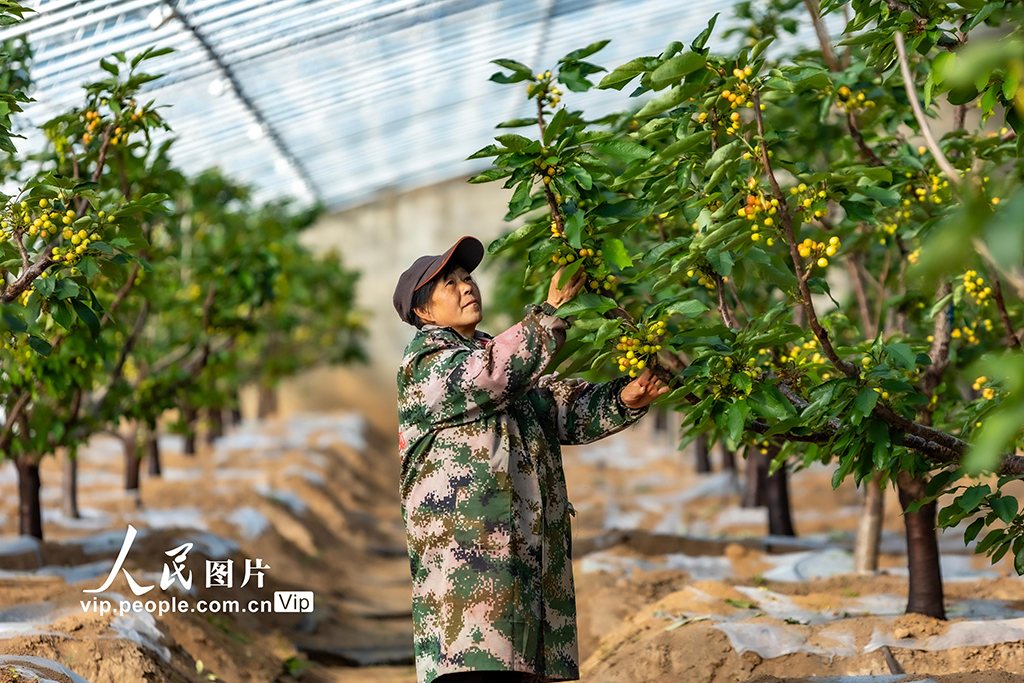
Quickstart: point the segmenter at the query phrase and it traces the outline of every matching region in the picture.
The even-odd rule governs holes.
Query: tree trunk
[[[723,471],[729,471],[735,473],[736,471],[735,451],[728,449],[724,444],[720,443],[720,445],[722,452],[722,467]]]
[[[905,512],[912,502],[924,496],[926,481],[922,478],[913,478],[905,472],[900,474],[898,480],[900,504],[904,511],[908,554],[909,590],[907,613],[918,613],[938,619],[945,619],[943,588],[935,528],[936,522],[936,501],[923,505],[917,513]]]
[[[233,393],[231,413],[231,421],[232,425],[237,425],[241,423],[243,417],[241,407],[242,404],[240,391],[236,390]]]
[[[153,476],[161,476],[160,452],[158,438],[158,434],[155,429],[151,429],[147,437],[146,450],[148,461],[148,473]]]
[[[187,455],[195,455],[196,451],[196,444],[195,425],[197,412],[191,405],[186,405],[183,409],[183,414],[186,427],[186,431],[184,447],[184,453]]]
[[[866,485],[865,494],[865,499],[860,518],[859,526],[855,544],[855,571],[860,574],[872,574],[877,572],[880,540],[883,523],[885,491],[881,484],[881,475],[877,475]]]
[[[694,440],[696,459],[696,470],[698,474],[705,474],[711,472],[711,466],[709,456],[709,443],[706,435],[702,434]]]
[[[277,394],[275,388],[261,384],[259,387],[258,400],[258,419],[264,419],[276,413],[278,408],[277,403]]]
[[[667,431],[668,427],[668,412],[664,407],[658,406],[654,413],[654,431],[657,433],[663,433]]]
[[[791,509],[788,488],[788,470],[784,462],[775,473],[767,477],[765,489],[765,494],[768,510],[769,534],[781,536],[796,536],[792,521]],[[766,470],[777,449],[771,449],[765,459]]]
[[[125,461],[125,489],[129,491],[137,491],[139,487],[140,463],[140,459],[137,452],[136,434],[133,430],[128,437],[122,439],[124,449]]]
[[[753,446],[746,449],[746,481],[742,507],[746,508],[761,507],[766,505],[767,472],[767,465],[758,447]]]
[[[41,518],[39,464],[30,456],[22,456],[14,459],[18,471],[19,489],[19,524],[20,534],[32,536],[42,541],[43,536]]]
[[[219,406],[207,408],[208,429],[206,436],[206,443],[211,444],[217,439],[223,436],[224,432],[223,413],[223,408]]]
[[[63,492],[62,502],[63,514],[65,518],[74,519],[80,518],[80,515],[77,503],[77,458],[72,454],[71,449],[66,449],[65,454],[63,468],[63,480],[62,484]]]

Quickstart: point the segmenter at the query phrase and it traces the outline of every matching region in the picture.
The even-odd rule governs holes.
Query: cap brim
[[[485,249],[481,241],[474,236],[463,236],[442,256],[440,261],[429,275],[414,290],[418,289],[427,283],[441,271],[450,259],[471,273],[479,264],[483,257]]]

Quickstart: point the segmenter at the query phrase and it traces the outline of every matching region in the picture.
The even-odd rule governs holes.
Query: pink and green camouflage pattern
[[[412,605],[417,682],[429,683],[443,674],[461,671],[498,670],[528,672],[545,681],[579,680],[579,669],[570,518],[575,513],[568,500],[559,446],[589,443],[625,429],[649,410],[628,408],[618,394],[630,380],[627,375],[602,384],[542,373],[565,340],[568,322],[532,304],[523,320],[494,338],[478,330],[470,341],[451,328],[425,324],[408,345],[397,376],[400,431],[402,513],[406,529],[413,586]]]

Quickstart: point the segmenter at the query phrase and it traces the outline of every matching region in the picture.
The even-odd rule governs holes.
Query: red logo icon
[[[403,435],[401,430],[399,430],[399,443],[400,449],[404,450],[406,446],[406,442]]]

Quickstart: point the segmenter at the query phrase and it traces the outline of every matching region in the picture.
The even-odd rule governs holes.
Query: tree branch
[[[990,266],[989,272],[989,276],[992,281],[993,297],[997,305],[1003,325],[1009,341],[1009,345],[1019,347],[1021,344],[1008,313],[1002,290],[1000,279]]]
[[[900,13],[905,12],[909,12],[913,15],[915,24],[920,28],[926,27],[927,22],[924,18],[920,17],[911,7],[898,0],[884,0],[887,5],[892,9]]]
[[[659,236],[663,243],[667,241],[667,236],[664,224],[661,218],[656,214],[654,214],[654,218],[659,232]]]
[[[820,7],[817,0],[804,0],[804,3],[807,8],[812,20],[816,34],[820,44],[822,54],[829,67],[830,71],[835,72],[840,71],[840,66],[832,50],[827,29],[820,17]]]
[[[940,463],[949,464],[957,464],[961,462],[968,445],[964,442],[940,431],[927,428],[898,416],[904,426],[913,426],[918,433],[909,433],[910,429],[903,429],[906,433],[894,443],[917,451]],[[779,435],[788,440],[821,443],[829,441],[835,432],[842,428],[842,423],[836,418],[831,418],[828,422],[828,427],[833,433],[823,432],[812,433],[808,439],[788,434]],[[999,470],[999,474],[1024,474],[1024,457],[1004,453]],[[791,403],[799,410],[803,410],[809,403],[797,395],[786,382],[780,381],[776,386]],[[880,407],[892,414],[888,408],[879,403],[876,407],[876,412]]]
[[[986,243],[978,237],[973,237],[972,243],[976,250],[986,262],[989,267],[999,273],[1003,274],[1014,288],[1020,298],[1024,298],[1024,276],[1018,271],[1012,271],[1008,272],[998,267],[994,258]]]
[[[753,111],[756,119],[762,164],[769,179],[775,197],[779,204],[778,210],[782,220],[783,233],[788,244],[791,257],[796,272],[804,310],[808,318],[808,322],[815,336],[822,346],[823,350],[835,367],[850,377],[859,377],[859,371],[853,364],[843,360],[836,352],[827,333],[820,324],[814,309],[810,291],[806,281],[806,277],[798,250],[792,216],[789,210],[786,198],[779,186],[770,163],[764,137],[764,127],[760,107],[759,91],[755,88],[751,93],[754,104]]]
[[[847,111],[847,123],[849,132],[858,146],[868,159],[870,165],[877,167],[885,166],[885,164],[866,143],[859,129],[852,111]]]
[[[863,266],[860,262],[858,253],[852,253],[847,257],[848,270],[861,317],[864,336],[868,339],[874,339],[877,333],[877,329],[872,318],[869,301],[867,297],[865,280],[862,274]]]
[[[721,275],[713,271],[712,276],[715,281],[718,303],[718,307],[723,323],[730,329],[740,329],[740,325],[736,320],[725,298],[725,287]]]
[[[925,394],[930,398],[936,388],[941,382],[942,376],[948,366],[952,327],[948,311],[952,303],[946,309],[936,314],[933,329],[933,342],[929,354],[932,363],[925,371],[922,377],[922,388]],[[936,301],[940,300],[951,293],[951,284],[943,279],[936,293]]]
[[[961,179],[960,175],[947,159],[934,137],[928,124],[919,100],[916,94],[915,83],[910,67],[903,35],[901,31],[897,30],[893,34],[899,58],[901,71],[904,81],[904,87],[913,110],[914,114],[928,147],[940,168],[947,176],[954,186],[958,186]],[[889,5],[900,4],[895,0],[886,0]],[[905,11],[912,11],[907,7]]]
[[[15,423],[19,418],[25,406],[31,398],[31,393],[28,389],[24,389],[7,416],[4,432],[0,435],[0,452],[6,453],[10,445],[11,440],[13,436],[13,427]]]

